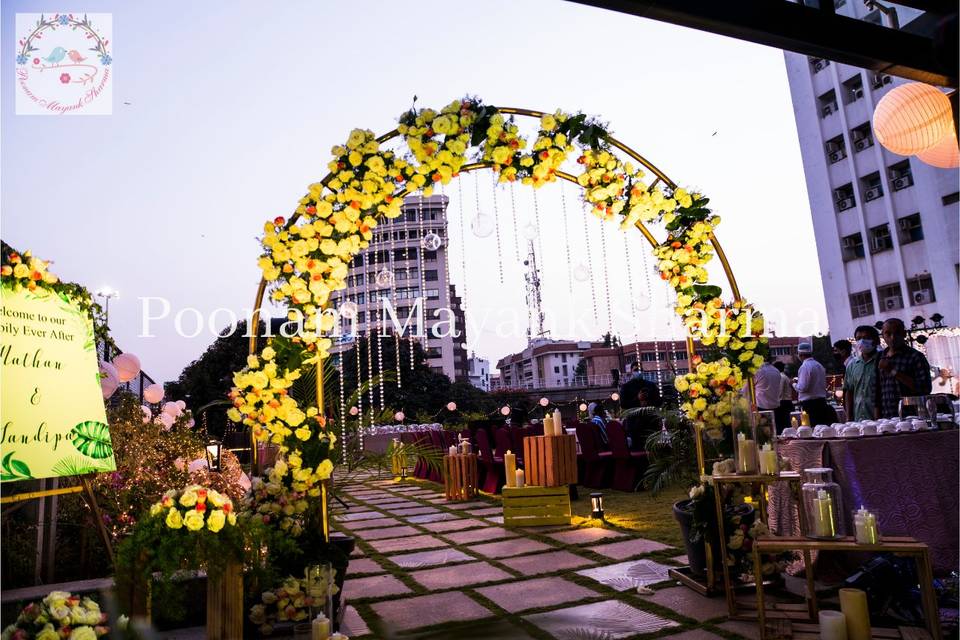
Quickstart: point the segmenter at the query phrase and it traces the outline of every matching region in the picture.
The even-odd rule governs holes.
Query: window
[[[560,370],[560,368],[559,366],[555,366],[554,369],[554,373],[555,373],[559,374]]]
[[[868,121],[850,130],[853,147],[856,152],[860,152],[874,145],[871,123]]]
[[[849,104],[863,98],[863,83],[861,74],[857,73],[856,75],[848,79],[842,83],[844,103]]]
[[[561,354],[562,362],[566,362],[567,360],[567,354]]]
[[[426,289],[427,300],[439,300],[439,289]]]
[[[431,359],[440,358],[442,357],[442,349],[439,347],[428,347],[425,351],[426,357]]]
[[[875,172],[860,179],[865,201],[869,202],[883,196],[883,190],[881,182],[881,178],[879,172]]]
[[[658,360],[663,361],[665,360],[665,353],[649,352],[641,352],[641,362],[654,362]]]
[[[853,187],[852,183],[848,183],[834,190],[835,205],[838,212],[841,212],[854,207],[855,203]]]
[[[563,365],[563,372],[564,376],[567,376],[568,374],[568,365]]]
[[[839,109],[837,102],[836,94],[834,90],[831,90],[818,97],[818,105],[823,119],[837,112]]]
[[[878,302],[882,311],[890,311],[904,308],[901,286],[898,282],[878,287]]]
[[[942,202],[944,206],[955,203],[960,202],[960,192],[955,192],[953,193],[942,197]]]
[[[898,191],[904,189],[913,185],[912,171],[909,160],[904,160],[888,167],[889,175],[893,191]]]
[[[424,270],[424,277],[425,281],[430,282],[438,280],[438,274],[437,270]]]
[[[907,286],[911,304],[913,306],[919,306],[935,302],[936,299],[933,286],[932,279],[929,275],[921,275],[907,280]]]
[[[850,302],[852,317],[857,318],[872,315],[874,311],[872,296],[871,291],[862,291],[850,295]]]
[[[790,346],[779,346],[775,347],[770,347],[770,354],[774,356],[790,356],[794,353],[794,348]]]
[[[919,212],[911,215],[898,219],[899,233],[899,241],[901,245],[923,240],[924,235]]]
[[[435,261],[437,258],[437,251],[433,251],[425,250],[423,253],[424,260],[428,260]]]
[[[828,161],[832,164],[839,162],[846,157],[846,148],[843,136],[840,135],[827,141],[825,144]]]
[[[893,243],[888,224],[883,224],[878,226],[873,227],[869,230],[870,238],[870,252],[873,254],[892,249]]]
[[[410,248],[398,249],[394,249],[394,261],[412,260],[417,260],[417,249],[414,247],[408,247]]]
[[[830,65],[830,61],[822,58],[808,57],[808,60],[811,66],[813,73],[818,73],[823,70]]]
[[[845,263],[859,258],[863,258],[865,254],[862,236],[859,232],[842,238],[842,256]]]

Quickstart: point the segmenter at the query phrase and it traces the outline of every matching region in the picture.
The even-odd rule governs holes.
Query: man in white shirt
[[[756,402],[758,410],[763,411],[774,411],[779,408],[781,387],[781,380],[779,371],[773,366],[771,362],[766,361],[754,375],[754,382]]]
[[[798,399],[803,410],[807,412],[812,426],[824,424],[828,425],[836,421],[836,415],[826,402],[826,373],[824,367],[813,358],[812,343],[799,343],[798,348],[798,356],[801,362],[795,387],[798,394]]]
[[[791,414],[794,408],[793,399],[793,388],[792,381],[784,372],[785,366],[783,362],[775,361],[773,364],[780,374],[781,379],[780,394],[780,401],[778,409],[776,413],[776,421],[777,427],[780,432],[784,429],[791,426],[790,421]]]

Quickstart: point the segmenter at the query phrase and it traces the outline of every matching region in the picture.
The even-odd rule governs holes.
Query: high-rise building
[[[401,217],[390,220],[384,220],[376,227],[369,247],[356,256],[351,264],[346,288],[331,295],[331,306],[339,312],[344,339],[331,350],[335,354],[351,347],[347,336],[354,322],[349,316],[355,313],[355,325],[358,335],[376,334],[382,329],[392,334],[398,325],[406,327],[402,335],[409,338],[417,325],[416,306],[419,299],[427,338],[420,339],[430,367],[454,380],[466,380],[468,373],[463,303],[449,277],[447,246],[448,233],[446,211],[450,199],[443,195],[434,195],[429,197],[409,196],[404,200]],[[384,308],[383,299],[389,300],[397,323]]]
[[[490,391],[491,387],[490,365],[489,360],[477,356],[473,353],[468,360],[468,382],[475,387],[484,391]]]
[[[875,106],[890,89],[907,81],[827,60],[786,52],[785,57],[816,240],[830,333],[836,338],[852,336],[856,326],[896,316],[907,322],[917,316],[943,315],[946,326],[960,325],[958,292],[960,276],[958,221],[960,214],[960,180],[955,170],[936,169],[916,159],[892,154],[875,141],[871,123]],[[838,14],[908,30],[929,19],[921,12],[901,6],[869,10],[862,1],[834,0]],[[806,265],[792,264],[787,257],[781,266],[785,269],[802,269]]]

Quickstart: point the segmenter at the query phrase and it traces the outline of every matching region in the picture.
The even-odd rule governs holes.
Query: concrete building
[[[468,382],[475,387],[484,391],[491,391],[491,384],[490,365],[489,360],[482,358],[472,354],[468,359]]]
[[[449,236],[446,213],[449,199],[441,194],[425,198],[410,196],[405,198],[400,217],[382,222],[375,230],[370,246],[354,258],[349,272],[346,289],[333,293],[330,305],[340,313],[342,332],[347,335],[353,322],[348,316],[355,310],[357,332],[365,336],[368,330],[375,332],[383,325],[389,333],[395,329],[392,320],[383,310],[382,298],[388,299],[395,311],[397,322],[402,326],[411,318],[403,335],[409,337],[417,324],[416,303],[420,299],[427,339],[421,341],[431,368],[446,375],[452,380],[466,380],[468,375],[464,313],[462,302],[449,278],[446,242]],[[331,350],[334,354],[350,348],[351,343],[345,340]],[[456,335],[450,332],[451,319]],[[443,335],[436,337],[434,328]]]
[[[588,341],[564,341],[545,338],[536,338],[521,352],[506,356],[498,361],[497,366],[499,373],[499,387],[506,389],[539,389],[564,387],[575,384],[575,371],[583,353],[602,344]]]
[[[941,314],[947,326],[960,325],[958,290],[960,275],[958,220],[960,216],[960,182],[957,171],[934,168],[916,159],[892,154],[875,142],[871,122],[876,103],[891,89],[906,81],[838,63],[787,52],[785,56],[815,233],[830,332],[833,338],[851,337],[856,326],[896,316],[910,324],[911,317]],[[917,10],[896,6],[896,20],[853,0],[836,0],[837,13],[890,26],[899,23],[905,31],[929,18]]]

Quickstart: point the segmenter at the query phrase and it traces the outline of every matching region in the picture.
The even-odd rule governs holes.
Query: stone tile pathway
[[[565,640],[631,638],[654,634],[680,640],[756,637],[754,623],[727,623],[724,598],[705,598],[667,578],[668,568],[682,564],[682,550],[607,526],[569,526],[513,529],[503,528],[500,501],[486,495],[463,503],[446,502],[438,484],[408,480],[398,481],[366,477],[339,489],[339,495],[352,506],[348,511],[335,504],[333,527],[357,539],[357,550],[350,562],[344,593],[348,607],[344,632],[356,639],[392,637],[401,632],[404,638],[555,638]],[[654,594],[640,595],[637,586],[653,587]]]

